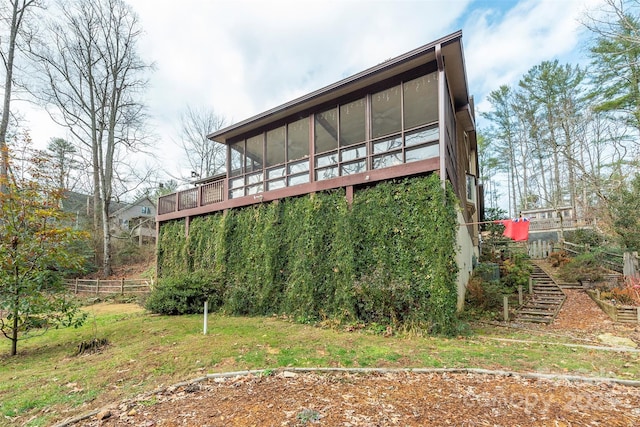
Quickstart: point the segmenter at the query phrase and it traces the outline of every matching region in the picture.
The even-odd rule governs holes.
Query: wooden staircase
[[[542,269],[538,265],[534,264],[534,269],[531,275],[533,282],[533,293],[516,312],[516,321],[542,323],[549,324],[553,322],[560,310],[566,298],[566,296],[556,282]]]

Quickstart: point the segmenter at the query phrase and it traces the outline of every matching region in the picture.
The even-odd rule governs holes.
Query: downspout
[[[445,105],[444,101],[445,97],[445,86],[446,82],[444,70],[444,62],[441,49],[441,44],[437,44],[435,47],[435,53],[438,71],[438,111],[439,133],[439,149],[440,171],[441,185],[444,190],[446,187],[446,143],[445,139],[446,133],[446,126]]]

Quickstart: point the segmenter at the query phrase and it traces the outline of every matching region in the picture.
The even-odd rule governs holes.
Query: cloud
[[[522,1],[502,15],[500,10],[490,8],[476,11],[464,24],[465,53],[470,85],[480,99],[501,85],[515,85],[529,69],[545,60],[560,59],[576,59],[582,28],[579,21],[586,9],[598,3],[597,0],[579,1],[527,0]]]
[[[523,0],[519,1],[457,0],[401,1],[362,0],[311,2],[288,1],[128,0],[140,18],[145,33],[140,41],[140,53],[147,61],[156,63],[156,70],[150,77],[150,88],[145,96],[152,119],[151,126],[157,136],[156,146],[164,169],[178,168],[182,155],[174,142],[177,138],[181,114],[187,106],[212,108],[230,121],[240,121],[409,51],[462,28],[470,91],[475,97],[478,111],[487,108],[484,97],[502,84],[514,85],[527,70],[545,60],[557,58],[565,62],[575,58],[581,37],[579,19],[584,9],[600,4],[602,0]]]

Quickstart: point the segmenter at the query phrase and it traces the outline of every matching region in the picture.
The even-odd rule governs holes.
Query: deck
[[[347,198],[353,197],[353,186],[367,185],[380,181],[397,178],[421,175],[439,171],[440,165],[439,156],[428,159],[407,163],[380,169],[375,169],[356,174],[338,177],[331,179],[306,183],[283,188],[235,198],[229,198],[229,177],[219,178],[196,187],[161,196],[158,201],[158,222],[211,213],[228,209],[239,207],[317,192],[340,188],[346,188]]]

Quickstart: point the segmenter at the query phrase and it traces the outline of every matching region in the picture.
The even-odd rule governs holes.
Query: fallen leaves
[[[350,426],[413,426],[438,425],[478,426],[581,425],[633,426],[640,424],[640,389],[614,384],[594,384],[499,375],[460,373],[417,373],[413,372],[363,373],[338,372],[334,373],[299,373],[293,376],[280,373],[268,376],[239,376],[191,384],[153,394],[153,405],[148,405],[149,396],[111,410],[112,416],[104,420],[90,419],[79,424],[85,426],[173,425],[214,426],[296,426],[312,424]]]

